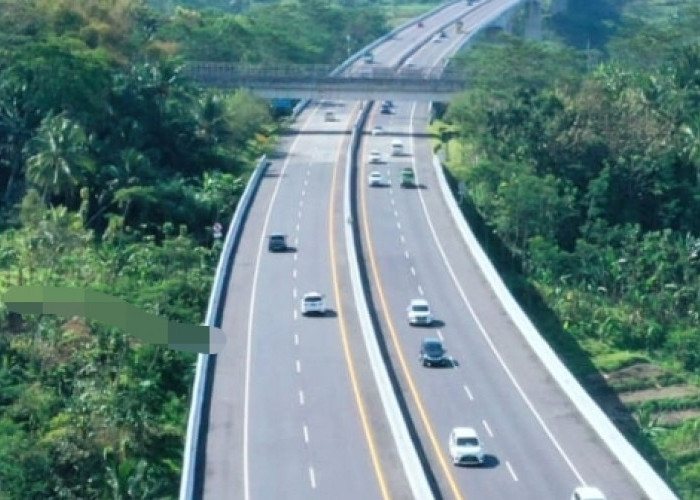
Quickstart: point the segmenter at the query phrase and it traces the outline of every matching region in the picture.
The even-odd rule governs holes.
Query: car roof
[[[270,238],[277,238],[281,237],[284,238],[285,236],[285,234],[281,233],[271,233],[270,236]]]
[[[321,298],[322,296],[323,295],[318,292],[313,291],[304,294],[303,298]]]
[[[479,437],[474,429],[475,428],[468,427],[455,427],[452,432],[457,437]]]
[[[602,500],[606,498],[601,491],[597,487],[589,486],[582,486],[584,487],[579,487],[574,490],[575,494],[576,492],[582,500],[588,500],[586,499],[595,500]]]

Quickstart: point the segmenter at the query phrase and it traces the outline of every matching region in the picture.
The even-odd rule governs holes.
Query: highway
[[[425,105],[398,101],[393,115],[373,113],[368,120],[367,131],[379,125],[385,133],[376,137],[366,133],[358,159],[358,208],[366,265],[376,310],[413,417],[443,494],[448,498],[480,499],[537,498],[569,498],[574,487],[585,482],[600,487],[610,498],[631,499],[645,498],[639,487],[596,436],[543,367],[506,314],[459,237],[442,198],[432,164],[431,148],[425,131],[430,109]],[[449,431],[458,425],[476,428],[488,457],[483,467],[466,468],[452,466],[447,445]],[[422,337],[440,337],[456,362],[452,368],[423,368],[417,358]],[[406,308],[412,298],[427,298],[437,320],[435,326],[421,329],[407,324]],[[448,38],[413,56],[414,65],[426,66],[440,63],[443,47],[455,37],[450,32]],[[400,170],[411,165],[417,173],[418,189],[399,188]],[[389,182],[385,187],[368,187],[367,177],[370,170],[379,170]],[[389,157],[392,139],[402,139],[407,154],[399,157]],[[366,162],[370,150],[379,150],[387,161],[379,167]]]
[[[336,103],[331,106],[308,106],[282,141],[257,192],[246,221],[227,290],[222,329],[229,334],[227,345],[215,360],[202,491],[203,498],[267,499],[272,498],[411,498],[411,494],[370,370],[360,335],[350,288],[342,232],[342,189],[349,132],[360,108],[356,103]],[[425,28],[410,28],[375,49],[375,56],[395,65],[412,45],[423,38],[432,25],[439,25],[470,8],[461,4],[447,8],[425,21]],[[320,318],[302,317],[299,304],[302,295],[310,290],[324,293],[332,313]],[[268,253],[266,237],[272,232],[283,232],[294,249],[283,253]],[[335,120],[325,121],[325,112],[333,109]]]
[[[371,373],[350,288],[343,234],[342,187],[350,129],[360,110],[358,103],[314,103],[301,114],[274,154],[246,219],[227,290],[222,329],[229,334],[227,345],[215,361],[201,497],[206,498],[362,499],[413,498]],[[386,135],[366,136],[359,154],[358,201],[363,249],[375,307],[405,398],[443,497],[457,499],[568,498],[574,486],[583,483],[598,485],[612,498],[644,498],[635,483],[601,443],[546,372],[496,300],[455,229],[438,190],[426,130],[429,106],[397,101],[394,115],[371,114],[367,127],[382,125]],[[417,68],[442,65],[461,43],[453,26],[446,28],[448,38],[432,43],[428,34],[451,20],[463,19],[466,32],[515,1],[493,0],[472,7],[461,1],[424,20],[424,28],[410,27],[374,48],[375,67],[395,66],[408,57]],[[456,468],[450,463],[446,441],[452,426],[473,426],[479,433],[487,454],[487,463],[481,468]],[[443,338],[456,364],[451,368],[423,369],[417,360],[420,339],[430,334]],[[405,310],[410,298],[428,298],[439,322],[432,328],[408,327]],[[321,318],[302,317],[299,306],[301,294],[314,290],[325,294],[331,313]],[[366,158],[371,149],[379,149],[388,161],[378,167],[390,181],[390,186],[368,188]],[[285,233],[293,249],[283,253],[268,253],[266,237],[273,232]],[[421,189],[399,189],[399,171],[405,165],[414,166]],[[407,154],[398,158],[388,156],[392,138],[403,140]],[[363,71],[367,67],[360,59],[349,71]],[[334,111],[334,121],[324,120],[328,110]],[[411,48],[426,42],[416,54],[409,54]]]

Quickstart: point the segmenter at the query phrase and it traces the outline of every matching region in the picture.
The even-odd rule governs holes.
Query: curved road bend
[[[311,107],[297,119],[298,128],[281,142],[279,158],[274,159],[252,205],[230,279],[222,326],[230,340],[216,361],[206,451],[203,498],[407,498],[411,496],[369,370],[362,366],[367,364],[346,276],[342,240],[342,183],[349,128],[357,112],[356,104],[334,105],[336,122],[324,122],[324,108]],[[312,289],[324,292],[334,314],[324,318],[304,318],[299,314],[300,295]],[[265,235],[277,231],[286,233],[296,251],[275,255],[267,252]],[[424,31],[418,30],[391,40],[396,60]],[[426,26],[443,21],[425,20]],[[377,47],[377,55],[387,54]]]
[[[433,171],[430,143],[424,133],[429,117],[428,105],[399,102],[394,115],[372,114],[367,126],[382,125],[386,135],[366,137],[360,153],[358,196],[364,253],[372,287],[373,298],[414,419],[444,494],[450,498],[479,499],[540,498],[545,499],[568,498],[574,487],[583,481],[598,486],[611,498],[637,499],[645,498],[634,481],[618,463],[551,378],[496,300],[449,217]],[[489,459],[483,468],[457,468],[451,465],[447,447],[448,434],[454,426],[473,426],[479,434]],[[390,157],[381,170],[392,186],[385,188],[368,188],[366,180],[370,167],[364,161],[369,150],[378,149],[387,156],[392,139],[400,137],[408,154],[398,158]],[[422,337],[440,336],[456,362],[455,368],[429,369],[421,367],[416,358]],[[433,328],[408,327],[405,310],[410,299],[427,298],[439,323]],[[400,189],[399,174],[402,166],[413,166],[422,189]],[[437,54],[427,50],[413,56],[416,64],[433,65]]]

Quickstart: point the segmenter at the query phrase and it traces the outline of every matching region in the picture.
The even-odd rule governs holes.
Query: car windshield
[[[429,311],[429,307],[426,305],[414,305],[413,308],[414,311],[419,312],[427,312]]]
[[[459,446],[478,446],[479,444],[478,439],[473,437],[463,437],[457,439],[456,444]]]
[[[273,235],[271,236],[270,237],[271,241],[278,242],[283,242],[285,238],[283,235]]]
[[[310,297],[305,297],[305,302],[310,303],[321,302],[321,297],[316,296],[312,296]]]
[[[438,342],[429,342],[425,344],[425,351],[431,354],[441,354],[443,353],[443,349],[442,345]]]

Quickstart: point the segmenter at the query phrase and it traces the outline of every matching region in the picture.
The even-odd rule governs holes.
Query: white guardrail
[[[678,498],[671,489],[621,433],[579,383],[545,340],[514,298],[482,248],[459,208],[446,179],[441,161],[438,156],[433,155],[433,163],[441,192],[459,232],[498,299],[509,316],[552,377],[567,395],[578,411],[583,416],[616,458],[623,465],[649,498],[655,500],[674,500]]]
[[[211,373],[213,366],[213,355],[199,354],[197,362],[192,392],[192,398],[188,420],[187,433],[183,461],[180,489],[180,500],[190,500],[195,498],[199,471],[202,465],[198,464],[197,457],[203,455],[205,442],[202,438],[207,429],[208,407],[208,399],[211,389]],[[267,158],[264,154],[259,160],[237,205],[226,235],[220,256],[211,292],[204,325],[220,327],[225,299],[225,286],[229,279],[234,260],[234,256],[242,233],[242,229],[251,204],[268,164]]]
[[[198,459],[205,454],[203,434],[207,432],[207,422],[209,407],[208,397],[211,390],[211,380],[213,368],[213,355],[199,354],[195,371],[184,452],[179,496],[179,500],[193,500],[197,497],[203,466]],[[204,325],[220,327],[222,310],[225,300],[225,290],[224,286],[227,282],[233,265],[235,253],[246,217],[253,199],[268,163],[264,155],[259,161],[238,203],[227,232],[214,279],[207,312]],[[370,50],[402,30],[461,0],[455,0],[445,3],[426,13],[403,24],[384,36],[376,40],[351,56],[331,73],[334,75],[344,70],[360,58],[366,50]],[[306,100],[296,104],[292,117],[296,117],[303,111],[310,101]]]

